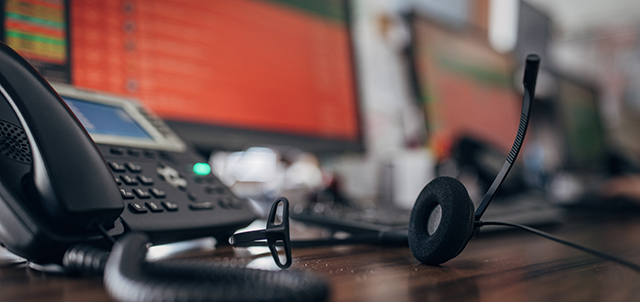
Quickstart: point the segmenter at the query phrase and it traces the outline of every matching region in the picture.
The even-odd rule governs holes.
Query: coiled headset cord
[[[71,271],[92,274],[103,274],[105,287],[111,297],[119,301],[283,301],[297,301],[306,302],[327,300],[328,286],[319,278],[303,273],[287,271],[269,271],[253,269],[208,261],[181,260],[177,259],[149,262],[145,261],[149,239],[145,234],[131,233],[125,235],[118,240],[110,253],[88,245],[78,245],[71,248],[64,254],[63,265]]]

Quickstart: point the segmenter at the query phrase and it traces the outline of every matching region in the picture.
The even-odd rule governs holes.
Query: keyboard
[[[289,216],[296,220],[315,225],[328,228],[335,231],[342,231],[357,234],[385,231],[407,229],[409,224],[411,210],[399,208],[387,205],[374,208],[360,208],[338,204],[315,204],[305,209],[295,211]],[[530,193],[513,195],[506,198],[495,197],[482,218],[483,221],[496,221],[525,224],[531,226],[536,226],[558,224],[562,222],[562,209],[547,201],[543,194]],[[482,230],[497,230],[497,227],[486,227]]]

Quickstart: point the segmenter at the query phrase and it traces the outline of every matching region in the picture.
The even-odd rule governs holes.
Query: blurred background
[[[640,196],[640,184],[635,177],[640,159],[640,2],[629,0],[524,0],[351,0],[285,0],[184,1],[162,0],[3,0],[2,39],[33,63],[48,80],[136,98],[165,120],[188,142],[211,162],[214,173],[237,194],[265,204],[278,196],[288,196],[297,212],[326,211],[336,204],[367,208],[390,204],[409,210],[423,186],[439,174],[457,177],[465,183],[474,202],[478,202],[498,171],[514,139],[521,111],[523,62],[528,53],[539,54],[542,62],[528,136],[516,166],[499,193],[506,196],[532,192],[557,205],[630,208]]]

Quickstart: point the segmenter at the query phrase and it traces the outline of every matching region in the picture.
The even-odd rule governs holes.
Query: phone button
[[[172,156],[168,153],[164,151],[159,151],[158,153],[160,157],[161,158],[169,161],[173,161],[173,160]]]
[[[134,173],[138,173],[142,171],[142,170],[141,166],[135,164],[130,162],[128,162],[124,164],[128,170]]]
[[[146,158],[156,158],[156,153],[152,152],[154,151],[145,150],[143,153]]]
[[[206,193],[211,195],[215,194],[219,194],[221,195],[225,193],[225,189],[222,187],[205,186],[204,189]]]
[[[130,202],[128,205],[130,210],[135,213],[146,213],[147,211],[147,209],[143,206],[135,202]]]
[[[146,205],[148,209],[152,212],[162,212],[164,211],[160,206],[153,202],[146,202]]]
[[[113,147],[111,148],[110,149],[110,153],[116,155],[124,155],[124,150],[123,148]]]
[[[178,209],[178,205],[175,203],[170,202],[166,201],[163,201],[162,204],[168,212],[169,211],[177,211]]]
[[[146,177],[142,175],[138,175],[137,178],[143,186],[144,185],[153,185],[154,183],[154,179],[149,177]]]
[[[139,157],[141,156],[141,152],[140,150],[132,149],[128,149],[127,152],[128,155],[135,157]]]
[[[230,198],[223,198],[218,202],[221,207],[225,209],[240,209],[241,207],[239,203]]]
[[[213,203],[211,202],[200,202],[198,203],[193,203],[189,204],[189,208],[193,210],[208,210],[213,209]]]
[[[226,199],[222,199],[218,201],[219,205],[223,208],[225,209],[229,209],[231,206],[230,202]]]
[[[151,195],[145,191],[141,189],[137,188],[132,191],[141,199],[146,199],[151,198]]]
[[[182,190],[186,190],[187,184],[187,180],[182,177],[178,171],[171,167],[160,164],[156,169],[158,176],[174,187],[178,188]]]
[[[131,177],[127,175],[120,175],[120,177],[125,184],[130,185],[138,185],[138,181]]]
[[[126,172],[126,168],[122,165],[121,165],[116,162],[110,162],[108,163],[111,169],[115,172]]]
[[[123,189],[120,189],[121,196],[125,199],[131,199],[135,198],[134,194],[131,192],[129,192]]]
[[[150,193],[156,198],[162,198],[166,197],[166,193],[165,192],[160,190],[156,188],[153,188],[149,189]]]

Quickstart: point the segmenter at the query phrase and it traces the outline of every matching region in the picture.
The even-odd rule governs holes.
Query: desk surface
[[[293,249],[294,262],[291,269],[307,271],[322,277],[331,285],[331,301],[594,301],[623,301],[640,299],[640,273],[550,241],[515,230],[496,234],[484,235],[472,240],[462,254],[440,267],[425,266],[415,260],[407,247],[381,247],[364,245],[318,248]],[[81,278],[46,274],[29,269],[24,264],[0,265],[0,301],[111,301],[102,287],[100,278]],[[547,231],[563,238],[640,263],[640,221],[640,217],[579,219]],[[189,257],[225,259],[249,253],[225,247],[211,252],[195,254]],[[270,256],[263,254],[255,256],[243,256],[240,261],[252,263],[269,263]]]

